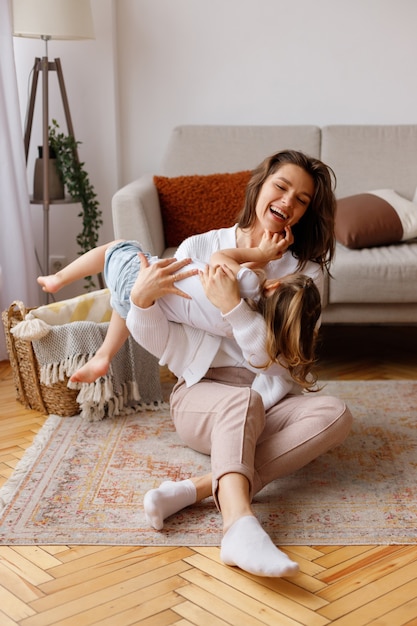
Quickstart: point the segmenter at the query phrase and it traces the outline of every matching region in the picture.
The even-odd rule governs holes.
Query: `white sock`
[[[227,565],[237,566],[246,571],[255,575],[272,577],[289,576],[297,574],[300,566],[275,546],[256,518],[252,516],[245,516],[240,518],[228,529],[221,542],[221,559]]]
[[[149,525],[158,530],[162,529],[166,518],[184,508],[196,502],[196,489],[194,484],[189,478],[178,482],[168,481],[163,482],[158,488],[148,491],[144,497],[144,505],[145,515]]]

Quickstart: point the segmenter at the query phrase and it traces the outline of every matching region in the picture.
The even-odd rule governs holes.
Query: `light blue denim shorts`
[[[143,252],[148,259],[152,258],[149,253],[144,252],[140,244],[136,241],[130,240],[116,243],[106,251],[104,270],[104,276],[106,284],[110,291],[111,296],[110,301],[111,307],[125,320],[130,309],[130,294],[140,269],[140,261],[138,256],[138,252]]]

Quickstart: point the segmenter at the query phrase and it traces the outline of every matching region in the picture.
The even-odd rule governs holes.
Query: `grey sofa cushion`
[[[195,174],[210,174],[226,172],[235,172],[248,169],[253,169],[266,157],[284,149],[295,149],[300,150],[318,159],[320,155],[321,132],[319,127],[313,126],[206,126],[189,125],[175,128],[171,135],[162,164],[162,174],[166,176],[177,176]]]
[[[417,303],[417,243],[401,243],[396,245],[385,246],[353,250],[337,244],[335,259],[331,269],[333,278],[329,284],[329,303]]]
[[[340,198],[375,189],[393,189],[402,196],[411,200],[417,186],[417,125],[335,125],[322,128],[322,140],[321,159],[335,170],[337,178],[336,196]]]

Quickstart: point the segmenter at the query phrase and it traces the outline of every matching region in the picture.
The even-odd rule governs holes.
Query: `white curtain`
[[[0,273],[0,307],[2,311],[8,308],[13,300],[22,300],[26,306],[34,306],[38,304],[39,293],[36,281],[37,269],[34,250],[35,246],[32,231],[29,198],[27,184],[22,125],[20,115],[12,35],[12,12],[9,0],[0,0]],[[0,360],[8,359],[3,328],[0,328]]]

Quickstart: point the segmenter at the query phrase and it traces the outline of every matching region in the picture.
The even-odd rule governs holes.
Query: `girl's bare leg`
[[[103,271],[106,250],[117,241],[115,241],[97,247],[90,250],[76,259],[61,270],[55,274],[44,276],[38,276],[37,281],[44,291],[50,293],[55,293],[65,286],[85,277],[97,274]]]
[[[111,360],[122,346],[129,335],[125,321],[113,310],[108,330],[103,343],[92,359],[71,376],[70,381],[75,382],[91,383],[107,373]],[[82,255],[55,274],[38,277],[37,281],[45,292],[55,293],[65,286],[85,277],[103,272],[104,267],[105,255],[108,248],[121,240],[116,240],[92,249]]]
[[[113,310],[107,333],[102,344],[93,357],[70,377],[71,382],[78,382],[91,383],[107,373],[111,360],[122,346],[129,336],[129,332],[126,325],[125,321],[117,312]]]

